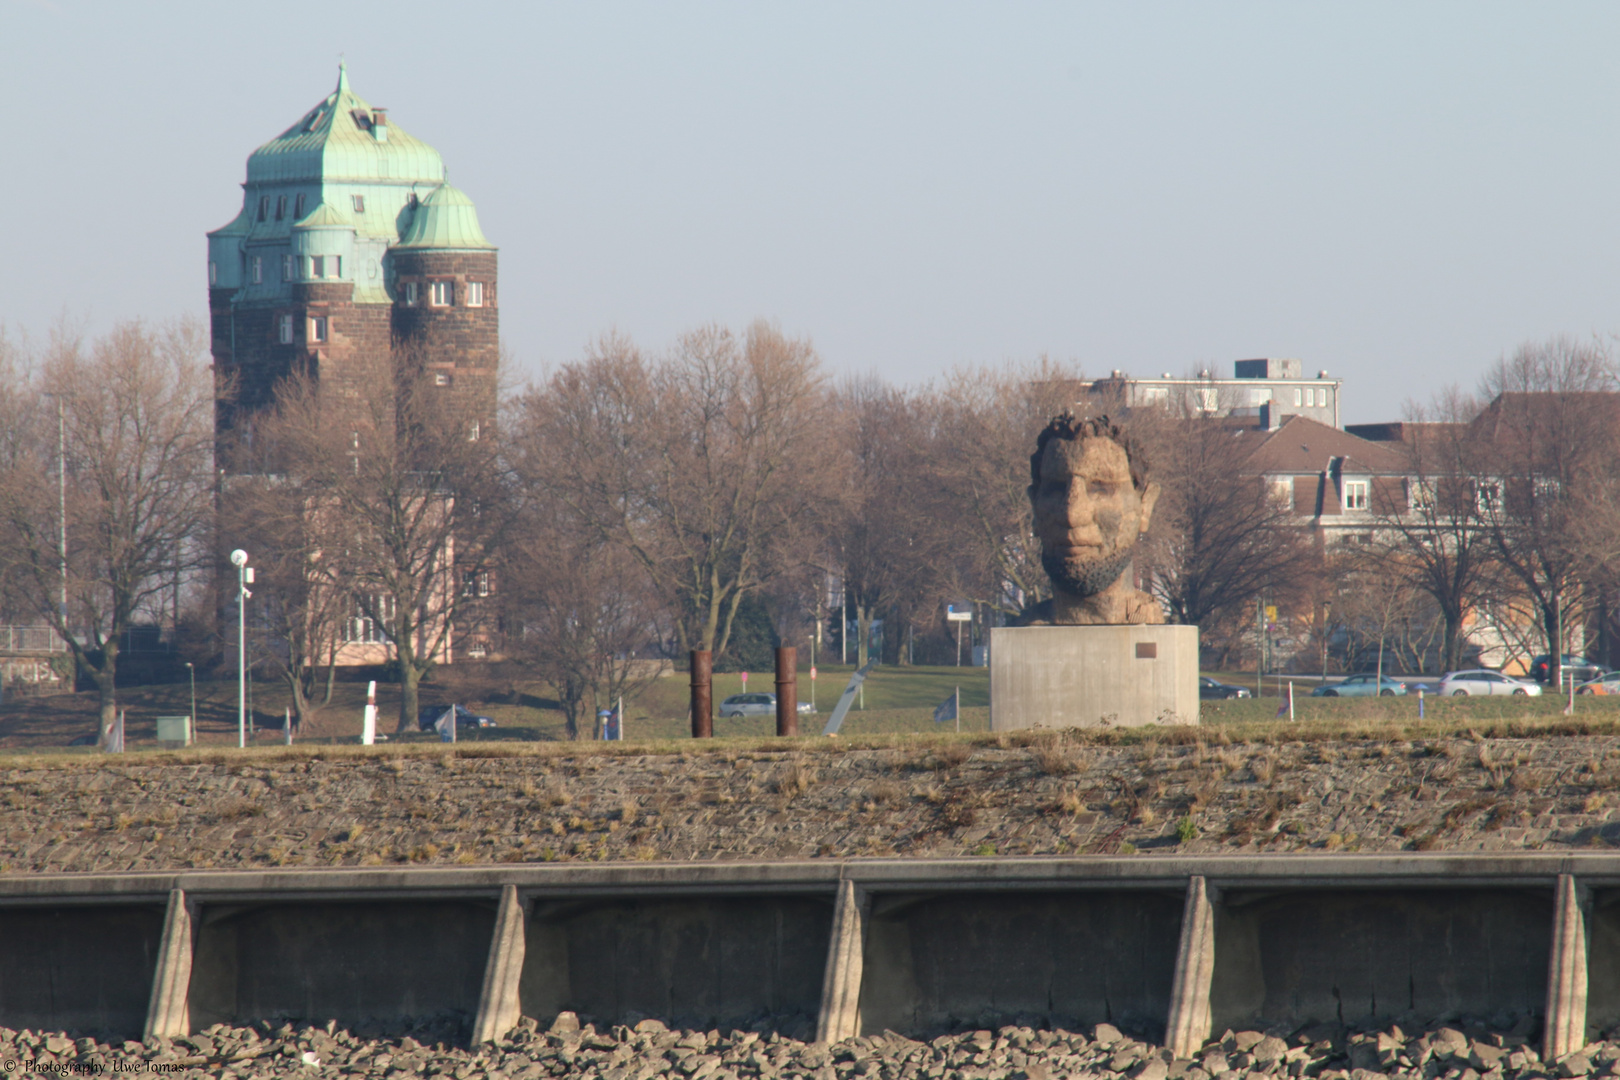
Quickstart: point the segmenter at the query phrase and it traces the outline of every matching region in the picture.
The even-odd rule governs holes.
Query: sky
[[[592,340],[614,329],[657,351],[693,327],[767,319],[815,343],[829,370],[921,385],[959,367],[1053,356],[1091,372],[1182,373],[1247,357],[1295,357],[1345,380],[1344,422],[1387,420],[1451,382],[1471,388],[1490,362],[1528,340],[1619,332],[1620,5],[1464,3],[501,3],[148,3],[0,0],[0,193],[9,212],[0,247],[0,325],[40,335],[62,320],[93,333],[127,317],[206,316],[206,234],[239,210],[246,157],[332,91],[342,56],[356,92],[438,150],[500,252],[502,333],[519,383],[579,357]]]

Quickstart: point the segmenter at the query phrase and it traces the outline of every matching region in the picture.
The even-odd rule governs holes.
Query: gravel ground
[[[100,1072],[171,1072],[191,1076],[405,1077],[418,1075],[530,1080],[546,1077],[597,1077],[606,1080],[773,1080],[877,1077],[883,1080],[1054,1080],[1061,1077],[1129,1077],[1133,1080],[1215,1080],[1245,1076],[1378,1080],[1383,1077],[1465,1080],[1616,1075],[1620,1042],[1599,1042],[1556,1063],[1542,1063],[1529,1037],[1539,1025],[1533,1017],[1462,1018],[1409,1035],[1396,1023],[1377,1030],[1351,1030],[1328,1024],[1297,1031],[1228,1031],[1193,1058],[1180,1060],[1105,1023],[1083,1033],[1023,1026],[949,1034],[921,1042],[891,1032],[820,1047],[763,1030],[721,1032],[674,1031],[651,1019],[601,1032],[565,1012],[546,1031],[528,1017],[507,1040],[471,1050],[457,1042],[461,1018],[447,1018],[403,1036],[366,1038],[335,1027],[213,1027],[192,1037],[111,1044],[87,1038],[0,1029],[0,1051],[10,1076]]]
[[[1513,737],[1236,739],[1219,730],[1181,729],[1127,744],[1045,736],[866,747],[817,741],[786,750],[724,746],[666,751],[427,749],[294,749],[290,751],[0,760],[0,872],[163,870],[179,868],[647,860],[1118,853],[1172,849],[1188,852],[1507,851],[1620,845],[1620,736],[1601,734]]]

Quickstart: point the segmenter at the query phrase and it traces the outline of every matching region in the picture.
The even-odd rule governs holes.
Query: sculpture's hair
[[[1041,462],[1046,446],[1053,438],[1079,442],[1089,438],[1106,438],[1118,443],[1126,453],[1133,485],[1139,491],[1145,491],[1148,485],[1148,462],[1141,446],[1105,415],[1083,419],[1077,418],[1073,412],[1067,410],[1060,415],[1053,417],[1037,437],[1037,447],[1030,460],[1031,468],[1032,488],[1041,482]]]

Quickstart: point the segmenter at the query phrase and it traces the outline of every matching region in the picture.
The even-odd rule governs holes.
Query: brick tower
[[[215,432],[222,454],[235,439],[251,440],[255,415],[272,403],[277,384],[292,372],[307,372],[326,385],[343,383],[363,359],[419,367],[438,385],[474,397],[493,420],[499,346],[496,250],[482,234],[471,199],[446,183],[443,162],[436,150],[406,133],[353,92],[341,66],[337,88],[286,131],[257,149],[248,160],[242,210],[231,223],[208,234],[212,349],[219,389]]]

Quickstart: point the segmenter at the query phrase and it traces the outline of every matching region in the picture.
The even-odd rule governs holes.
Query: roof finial
[[[337,88],[337,93],[341,94],[348,90],[348,83],[346,71],[346,65],[340,53],[339,78]]]

